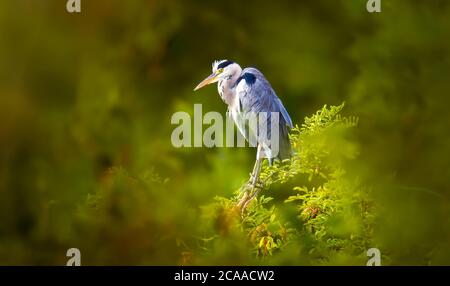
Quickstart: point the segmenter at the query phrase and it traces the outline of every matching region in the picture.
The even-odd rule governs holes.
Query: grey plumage
[[[261,72],[255,68],[245,68],[232,87],[235,91],[236,100],[236,104],[230,104],[229,109],[242,135],[249,141],[249,136],[256,136],[257,130],[251,130],[248,125],[248,121],[245,120],[247,114],[265,112],[267,113],[267,139],[270,140],[272,131],[270,127],[272,112],[279,112],[279,151],[277,156],[271,157],[269,153],[265,156],[270,162],[274,159],[288,159],[291,155],[291,147],[288,136],[289,128],[292,128],[292,122],[290,117],[282,103],[269,83]],[[254,134],[247,134],[246,130],[251,132]]]

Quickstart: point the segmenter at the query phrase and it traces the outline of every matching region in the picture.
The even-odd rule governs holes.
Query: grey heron
[[[237,205],[243,210],[262,188],[259,179],[262,160],[267,157],[270,165],[274,159],[286,159],[291,157],[291,147],[288,135],[289,130],[292,126],[291,118],[282,103],[269,83],[261,72],[255,68],[248,68],[242,69],[239,64],[228,60],[213,61],[212,68],[212,74],[205,79],[195,87],[195,91],[209,84],[217,82],[218,92],[223,101],[228,105],[228,112],[232,117],[238,129],[248,142],[251,135],[256,139],[257,155],[253,170],[243,196]],[[261,114],[266,113],[265,121],[267,130],[264,139],[258,135],[259,131],[254,128],[249,129],[248,122],[246,119],[248,114]],[[275,134],[278,139],[276,143],[278,148],[277,152],[273,152],[272,146],[268,143]],[[277,124],[274,131],[273,125],[268,123],[275,114],[277,118]]]

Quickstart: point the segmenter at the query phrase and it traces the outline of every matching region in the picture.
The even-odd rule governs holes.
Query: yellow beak
[[[216,73],[213,73],[197,85],[194,90],[195,91],[209,84],[210,84],[214,83],[218,81],[218,77]]]

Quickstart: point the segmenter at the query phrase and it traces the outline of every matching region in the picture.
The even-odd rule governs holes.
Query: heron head
[[[205,79],[196,86],[194,90],[195,91],[209,84],[210,84],[214,83],[231,76],[235,73],[237,69],[240,69],[239,65],[231,61],[227,60],[222,60],[218,61],[214,61],[212,65],[212,74]]]

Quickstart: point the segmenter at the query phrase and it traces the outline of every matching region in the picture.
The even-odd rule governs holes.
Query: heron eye
[[[219,68],[221,69],[218,69],[218,73],[222,73],[223,72],[223,68]]]

